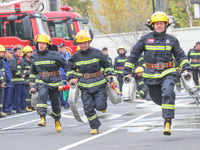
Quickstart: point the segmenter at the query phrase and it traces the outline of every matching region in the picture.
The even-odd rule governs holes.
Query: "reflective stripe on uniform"
[[[121,62],[126,62],[127,59],[118,59],[117,61],[118,63]]]
[[[0,104],[0,107],[3,107],[3,104]]]
[[[124,66],[132,69],[136,66],[135,65],[129,62],[125,62],[125,65]]]
[[[66,77],[71,74],[75,74],[73,73],[76,71],[73,70],[69,71],[66,73]]]
[[[109,71],[113,71],[113,68],[105,68],[105,73]]]
[[[140,90],[140,92],[143,96],[144,95],[144,91]]]
[[[30,69],[32,67],[30,66],[25,66],[26,69]]]
[[[200,64],[190,64],[191,67],[200,67]]]
[[[17,75],[21,74],[20,73],[20,71],[18,71],[14,74]]]
[[[47,61],[37,61],[33,63],[36,65],[42,65],[51,64],[55,64],[57,62],[55,61],[45,60]]]
[[[88,117],[88,120],[91,121],[97,118],[97,114],[94,115],[90,117]]]
[[[172,48],[172,47],[167,45],[165,46],[157,46],[145,45],[145,49],[148,50],[171,50]]]
[[[123,74],[123,71],[121,71],[117,70],[117,74]]]
[[[22,66],[18,65],[17,67],[18,69],[22,68]]]
[[[50,86],[58,86],[62,85],[62,81],[53,83],[48,83],[41,81],[43,80],[36,79],[35,83],[45,83]]]
[[[43,104],[40,103],[36,104],[36,107],[42,107],[47,108],[49,106],[47,104]]]
[[[200,53],[196,52],[191,52],[190,55],[196,56],[200,56]]]
[[[36,78],[36,75],[32,74],[30,74],[29,78]]]
[[[180,67],[183,68],[183,65],[187,63],[189,63],[187,59],[185,59],[180,63]]]
[[[162,104],[162,109],[175,109],[175,105],[173,104]]]
[[[145,78],[161,78],[170,73],[175,72],[176,72],[175,68],[171,68],[169,69],[168,69],[164,71],[159,74],[148,74],[144,72],[142,76]]]
[[[100,80],[100,81],[88,84],[79,82],[78,85],[82,87],[89,88],[91,88],[102,84],[106,83],[106,80],[104,79],[102,80]]]
[[[80,61],[76,62],[76,66],[85,65],[94,63],[99,62],[100,62],[100,58],[95,58],[90,60],[84,61]]]
[[[144,84],[144,82],[142,81],[137,84],[140,85]]]
[[[15,81],[24,81],[24,78],[12,78],[11,80],[12,82]]]
[[[57,114],[52,111],[52,113],[53,115],[58,117],[59,115],[60,117],[61,113]]]
[[[31,101],[31,99],[27,98],[26,97],[25,101]]]
[[[1,72],[4,72],[6,70],[3,68],[2,67]]]

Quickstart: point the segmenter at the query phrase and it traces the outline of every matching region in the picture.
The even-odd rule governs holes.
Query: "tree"
[[[195,19],[194,16],[194,9],[193,4],[192,6],[190,0],[173,0],[175,1],[170,1],[170,7],[168,13],[169,11],[169,14],[173,15],[175,20],[177,20],[177,23],[175,27],[188,27],[199,26],[200,24],[199,19]]]
[[[88,11],[90,8],[92,4],[91,0],[83,0],[85,1],[77,0],[62,0],[63,5],[67,5],[66,4],[73,8],[75,12],[78,12],[81,16],[88,17],[89,15],[88,13],[90,12]]]

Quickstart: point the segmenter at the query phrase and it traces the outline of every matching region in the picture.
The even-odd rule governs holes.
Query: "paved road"
[[[74,119],[70,110],[62,109],[62,117],[61,122],[64,130],[60,133],[56,133],[53,120],[51,117],[47,117],[47,127],[38,127],[37,123],[39,120],[39,116],[34,112],[13,115],[0,119],[0,150],[64,150],[68,149],[77,150],[109,150],[113,149],[118,150],[173,150],[200,150],[200,114],[199,107],[190,103],[194,101],[188,95],[182,95],[176,101],[176,117],[173,121],[172,126],[172,136],[164,136],[162,133],[164,121],[161,116],[161,108],[151,102],[137,103],[121,103],[117,105],[112,105],[108,100],[108,109],[106,113],[97,112],[103,125],[100,128],[100,134],[96,135],[89,135],[90,129],[88,123],[82,123],[78,122]],[[82,104],[79,100],[77,104],[80,113],[83,114]]]

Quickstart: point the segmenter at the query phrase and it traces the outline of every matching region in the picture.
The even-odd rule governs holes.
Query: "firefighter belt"
[[[60,75],[60,71],[54,71],[52,72],[39,72],[39,75],[42,77],[57,76]]]
[[[146,68],[152,69],[163,70],[166,68],[173,67],[174,67],[174,61],[170,61],[172,62],[162,63],[164,62],[159,62],[155,64],[153,63],[146,63]]]

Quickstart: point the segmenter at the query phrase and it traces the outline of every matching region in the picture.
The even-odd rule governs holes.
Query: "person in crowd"
[[[165,120],[164,125],[163,135],[171,135],[171,124],[174,117],[175,103],[175,96],[174,87],[176,83],[176,70],[174,66],[173,55],[177,61],[184,72],[191,72],[191,68],[186,56],[179,44],[179,41],[174,37],[166,33],[167,28],[170,24],[167,16],[164,12],[158,11],[153,14],[149,26],[153,31],[141,37],[141,38],[135,45],[132,50],[130,55],[127,60],[125,64],[124,71],[124,75],[128,75],[131,76],[132,69],[134,68],[140,54],[144,51],[144,58],[146,63],[146,67],[143,73],[144,83],[147,84],[151,98],[157,104],[162,106],[162,116]]]
[[[124,74],[123,76],[124,65],[127,59],[126,55],[126,51],[124,47],[123,46],[119,46],[117,50],[117,52],[119,55],[115,58],[114,67],[114,73],[116,73],[118,81],[119,81],[120,91],[121,95],[122,93],[123,80]]]
[[[149,92],[148,88],[146,84],[144,84],[144,77],[143,79],[142,75],[144,71],[143,67],[139,66],[135,69],[135,74],[134,78],[136,82],[136,86],[137,88],[136,93],[136,97],[139,99],[151,100],[150,95],[149,97]]]
[[[61,106],[65,108],[63,109],[67,109],[69,108],[68,97],[68,91],[62,91],[61,94],[60,98]],[[58,46],[59,53],[65,58],[68,63],[69,58],[70,60],[70,56],[69,52],[66,52],[66,47],[64,43],[60,43]],[[61,73],[61,77],[64,85],[68,84],[66,82],[66,73],[64,69],[60,67],[60,69],[59,69]]]
[[[25,87],[27,89],[23,92],[26,92],[24,93],[26,96],[25,102],[27,103],[25,103],[26,107],[26,111],[28,112],[35,111],[35,110],[31,105],[31,94],[29,92],[30,88],[29,84],[29,80],[30,70],[32,62],[32,56],[33,50],[30,46],[26,46],[23,48],[24,54],[23,52],[23,56],[20,62],[22,67],[22,71],[25,76],[24,79],[25,77]]]
[[[102,50],[102,51],[108,60],[111,64],[112,67],[113,65],[112,64],[112,60],[108,55],[108,48],[107,47],[103,47]]]
[[[200,71],[200,42],[196,42],[196,43],[193,49],[189,50],[187,56],[189,62],[190,60],[190,64],[192,68],[193,78],[197,88],[200,90],[199,84],[199,80],[197,79],[199,79]]]
[[[7,115],[4,111],[3,113],[3,108],[4,92],[4,88],[6,87],[5,85],[5,81],[4,83],[5,79],[5,70],[3,64],[3,58],[6,52],[6,51],[3,45],[0,45],[0,118],[6,117]]]
[[[6,50],[6,53],[3,59],[3,64],[5,69],[6,81],[5,79],[6,84],[6,88],[4,89],[4,93],[3,108],[3,112],[7,113],[7,115],[10,115],[14,113],[13,111],[12,113],[11,106],[11,95],[10,97],[11,93],[12,81],[11,82],[12,78],[12,74],[11,71],[10,60],[13,56],[13,51],[11,49],[7,49],[9,50]]]
[[[108,76],[112,74],[112,70],[111,65],[102,52],[96,48],[90,47],[90,43],[92,40],[91,36],[89,32],[85,30],[80,30],[77,34],[75,38],[76,43],[80,46],[80,50],[73,54],[69,60],[69,69],[68,67],[66,76],[69,83],[73,82],[78,82],[78,85],[81,91],[81,96],[83,104],[85,115],[86,115],[90,125],[91,129],[90,134],[98,134],[99,132],[99,128],[101,124],[97,115],[95,109],[98,111],[106,112],[107,108],[107,103],[106,84],[106,80],[104,76],[101,72],[101,68],[104,68],[104,71],[106,74]]]
[[[25,88],[25,82],[24,78],[25,76],[22,71],[21,69],[20,56],[21,58],[22,48],[18,46],[15,46],[13,49],[14,54],[13,55],[13,56],[10,60],[11,71],[12,75],[12,87],[11,96],[12,108],[16,110],[17,113],[22,113],[26,112],[25,109],[25,97],[26,95],[24,94]]]
[[[48,96],[50,100],[52,108],[52,117],[54,118],[55,122],[55,128],[57,132],[61,132],[62,131],[62,127],[60,122],[61,114],[60,95],[60,91],[58,91],[58,86],[62,86],[62,77],[61,79],[59,68],[62,67],[65,71],[67,67],[67,62],[65,58],[61,56],[58,52],[54,50],[54,45],[51,44],[51,40],[48,34],[40,34],[36,36],[36,44],[37,52],[35,52],[33,58],[33,62],[31,66],[31,69],[29,79],[29,84],[36,84],[38,92],[38,94],[36,106],[38,115],[40,115],[41,120],[38,122],[38,126],[46,126],[46,122],[47,106],[48,108],[47,102]],[[57,45],[56,48],[57,50]]]

